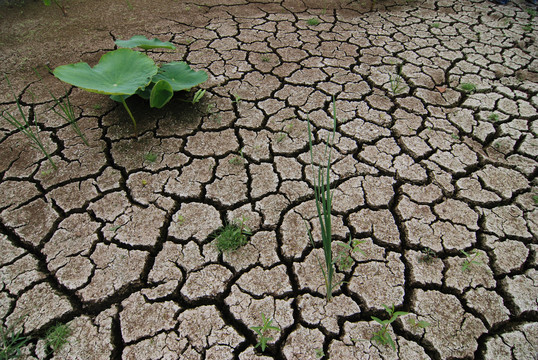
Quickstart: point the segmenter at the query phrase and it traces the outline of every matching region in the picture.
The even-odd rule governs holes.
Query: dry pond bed
[[[538,231],[538,70],[535,8],[519,0],[502,7],[485,0],[378,0],[371,11],[368,1],[230,0],[222,4],[218,1],[65,1],[67,14],[38,2],[0,7],[0,71],[8,76],[24,112],[33,123],[59,169],[55,170],[24,134],[0,118],[0,318],[3,329],[11,327],[29,339],[22,349],[24,359],[503,359],[536,360],[538,352],[538,269],[536,256]],[[136,34],[172,42],[177,51],[157,50],[147,52],[157,62],[184,61],[209,74],[205,96],[196,104],[188,103],[196,89],[177,95],[163,109],[150,109],[145,100],[127,100],[138,122],[138,137],[124,108],[107,97],[64,85],[43,69],[80,61],[95,65],[103,53],[114,49],[114,39],[127,39]],[[331,167],[333,246],[339,283],[329,304],[318,259],[323,258],[308,144],[307,118],[313,126],[315,162],[322,161],[323,144],[332,127],[332,95],[338,120]],[[251,232],[248,244],[232,252],[220,253],[213,242],[216,229],[239,218]],[[67,89],[79,125],[89,146],[50,108],[55,104],[49,92],[63,98]],[[68,342],[55,351],[46,335],[58,324],[69,324]],[[0,107],[15,114],[16,105],[4,78],[0,84]],[[389,319],[384,305],[406,313],[384,328],[371,318]],[[370,340],[380,330],[394,341],[394,348]],[[354,238],[360,250],[353,252],[342,245]],[[267,337],[267,347],[256,346],[261,337],[253,327]],[[313,229],[314,246],[309,242],[305,222]]]

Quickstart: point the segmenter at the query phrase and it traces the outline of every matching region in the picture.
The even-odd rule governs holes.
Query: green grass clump
[[[15,331],[15,329],[18,325],[18,324],[22,319],[16,323],[5,329],[0,325],[0,360],[14,359],[18,358],[22,355],[21,350],[26,344],[29,339],[22,335],[23,330]]]
[[[53,352],[57,352],[68,342],[67,338],[71,335],[72,331],[67,324],[58,324],[53,327],[47,331],[45,339],[47,346],[51,348]]]
[[[491,113],[488,117],[488,119],[495,122],[499,120],[500,117],[499,116],[497,113]]]
[[[476,85],[472,83],[461,83],[460,85],[460,89],[468,93],[472,93],[472,92],[476,91]]]
[[[218,230],[214,236],[215,238],[215,244],[218,250],[221,252],[235,251],[236,250],[248,242],[248,237],[252,235],[251,230],[243,223],[246,221],[246,217],[241,219],[237,219],[232,222],[227,224],[223,227]]]
[[[311,26],[316,26],[320,24],[321,22],[318,18],[314,17],[312,18],[311,18],[307,20],[307,24]]]
[[[157,159],[157,155],[151,152],[147,152],[149,153],[144,154],[144,160],[145,160],[151,163],[155,162]]]

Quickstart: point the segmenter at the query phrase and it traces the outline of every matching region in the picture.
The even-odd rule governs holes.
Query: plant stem
[[[314,191],[317,213],[321,229],[322,242],[324,251],[325,267],[320,264],[325,281],[327,302],[331,300],[334,286],[333,282],[334,270],[335,272],[332,256],[331,241],[332,243],[332,226],[331,222],[332,196],[330,180],[331,155],[330,146],[333,142],[336,131],[336,107],[334,97],[333,98],[333,133],[328,135],[324,153],[327,158],[326,172],[324,176],[322,166],[318,166],[317,175],[315,175],[314,166],[312,139],[312,132],[310,126],[310,121],[308,121],[309,143],[312,170],[314,177]],[[312,243],[314,241],[310,230],[308,230],[309,237]]]
[[[126,102],[122,95],[121,100],[122,98],[122,103],[129,115],[134,125],[135,134],[138,138],[137,126],[136,122],[129,108],[126,103]]]

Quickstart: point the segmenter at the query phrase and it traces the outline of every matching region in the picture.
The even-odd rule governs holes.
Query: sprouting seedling
[[[432,325],[428,322],[422,320],[417,322],[415,318],[409,318],[407,322],[413,329],[417,329],[419,328],[424,329],[430,326]]]
[[[49,93],[60,110],[60,112],[53,107],[51,108],[53,112],[69,123],[77,135],[81,138],[85,145],[89,146],[89,143],[80,129],[77,123],[76,117],[71,103],[69,99],[68,90],[65,91],[65,101],[60,101],[49,89]],[[38,72],[33,68],[35,74],[42,80],[42,78]],[[50,68],[46,67],[49,72],[53,72]]]
[[[264,313],[262,313],[262,318],[263,324],[262,326],[252,327],[250,328],[258,334],[259,338],[258,342],[255,346],[255,348],[260,347],[262,352],[264,352],[267,346],[267,342],[273,340],[273,338],[266,335],[269,330],[281,331],[279,327],[271,325],[273,320],[265,317]]]
[[[123,224],[115,225],[110,227],[109,230],[110,231],[115,232],[125,225],[125,223]]]
[[[399,317],[408,314],[408,312],[400,311],[395,311],[394,303],[391,308],[383,304],[382,304],[386,311],[389,315],[389,319],[385,320],[381,320],[375,316],[371,316],[371,318],[382,326],[382,328],[372,336],[371,340],[375,341],[379,344],[384,345],[390,345],[395,351],[396,348],[393,340],[391,336],[388,331],[388,326],[392,323]]]
[[[400,73],[399,73],[395,75],[391,74],[389,75],[389,79],[391,90],[394,95],[397,95],[404,91],[404,87],[402,86],[403,80],[403,79]]]
[[[464,91],[468,93],[472,93],[472,92],[476,91],[476,85],[472,83],[461,83],[460,86],[460,88]]]
[[[276,142],[278,143],[282,142],[288,135],[286,132],[281,132],[277,135]]]
[[[321,358],[325,356],[325,354],[323,348],[318,348],[313,350],[315,350],[315,355],[317,358]]]
[[[239,104],[241,101],[241,97],[237,94],[234,93],[233,95],[234,99],[231,101],[234,103]]]
[[[67,91],[66,90],[65,97],[65,102],[62,102],[59,100],[51,93],[58,107],[60,108],[61,112],[58,111],[54,108],[52,108],[53,112],[68,122],[71,126],[77,135],[81,138],[85,145],[90,146],[86,138],[78,126],[72,105],[71,105]]]
[[[440,23],[436,22],[432,24],[432,27],[435,28],[440,28]]]
[[[535,205],[538,205],[538,195],[533,195],[532,198]]]
[[[357,252],[361,253],[362,255],[366,256],[366,253],[358,246],[366,242],[365,240],[352,239],[350,234],[348,243],[341,243],[338,245],[340,248],[334,261],[340,270],[346,271],[350,269],[353,263],[352,253]]]
[[[261,61],[264,62],[270,62],[271,60],[272,59],[268,56],[265,55],[261,57]]]
[[[462,271],[464,271],[468,270],[471,265],[482,265],[482,263],[478,258],[481,254],[478,250],[474,249],[469,253],[463,250],[460,251],[465,255],[466,259],[463,263],[462,266]]]
[[[176,219],[178,223],[178,224],[182,225],[185,221],[185,217],[183,216],[184,215],[178,214],[176,218]]]
[[[39,137],[39,134],[34,132],[29,122],[28,118],[25,114],[19,102],[17,97],[15,95],[9,79],[5,75],[5,78],[11,91],[16,103],[18,111],[22,119],[21,120],[14,116],[10,113],[4,110],[0,114],[0,116],[13,126],[17,128],[20,131],[32,142],[31,146],[41,151],[45,155],[52,166],[56,171],[57,167],[49,153]],[[34,111],[34,118],[36,115]]]
[[[205,89],[199,89],[195,94],[191,102],[194,104],[198,103],[202,98],[205,95],[206,91]]]

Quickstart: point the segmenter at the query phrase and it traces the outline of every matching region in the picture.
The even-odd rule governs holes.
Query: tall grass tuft
[[[318,262],[323,274],[326,290],[326,298],[328,303],[332,298],[333,289],[339,284],[334,284],[334,274],[335,270],[333,261],[331,244],[332,240],[332,231],[331,220],[332,202],[333,194],[330,187],[331,147],[335,137],[337,120],[336,117],[336,109],[335,100],[333,96],[333,128],[332,133],[329,133],[325,147],[324,154],[324,158],[327,158],[327,164],[324,169],[321,165],[315,171],[314,166],[314,162],[312,140],[312,134],[310,122],[309,118],[308,120],[309,145],[314,186],[314,191],[317,214],[320,223],[325,262],[323,265],[318,258]],[[308,236],[314,247],[314,241],[312,233],[307,224]]]
[[[41,141],[38,133],[34,133],[28,119],[24,113],[20,104],[17,98],[14,93],[9,79],[5,76],[7,82],[17,105],[18,110],[22,120],[19,119],[10,113],[4,110],[1,112],[0,116],[13,126],[15,127],[29,138],[32,142],[31,146],[41,151],[47,158],[56,171],[57,167],[47,150]]]

